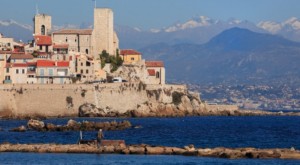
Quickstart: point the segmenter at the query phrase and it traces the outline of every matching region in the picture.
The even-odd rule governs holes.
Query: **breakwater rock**
[[[237,108],[231,108],[235,106],[222,106],[225,109],[210,109],[206,107],[202,108],[203,104],[199,104],[199,101],[188,100],[187,96],[182,98],[183,102],[177,105],[173,104],[157,103],[151,103],[147,102],[144,104],[138,105],[138,108],[135,110],[130,110],[123,113],[114,110],[106,111],[104,109],[98,108],[92,104],[84,104],[79,107],[79,117],[174,117],[195,116],[300,116],[300,112],[289,112],[285,113],[281,112],[272,112],[256,110],[240,110],[236,107]],[[226,107],[230,107],[227,110]]]
[[[186,146],[182,148],[174,147],[156,146],[152,146],[144,144],[138,145],[127,145],[123,144],[117,145],[103,145],[98,149],[96,144],[74,144],[70,145],[48,144],[0,144],[0,152],[22,152],[45,153],[73,153],[108,154],[129,154],[152,155],[179,155],[190,156],[213,157],[235,159],[247,158],[252,159],[271,159],[269,158],[278,159],[300,159],[300,153],[298,150],[290,149],[267,149],[245,148],[226,148],[222,147],[216,148],[196,148],[192,145]]]
[[[25,132],[26,130],[45,131],[92,131],[96,131],[100,129],[107,130],[122,130],[127,129],[132,127],[131,123],[127,120],[119,122],[114,121],[110,122],[92,122],[88,121],[78,122],[74,120],[70,119],[67,123],[66,125],[55,125],[51,123],[46,123],[46,125],[43,121],[35,120],[32,119],[28,121],[27,126],[28,127],[22,126],[12,129],[11,131],[21,132]]]

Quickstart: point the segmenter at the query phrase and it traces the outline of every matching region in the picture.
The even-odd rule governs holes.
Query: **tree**
[[[115,71],[123,64],[123,60],[122,59],[119,55],[119,51],[117,49],[117,53],[116,56],[112,56],[104,50],[103,50],[101,54],[100,53],[101,64],[101,68],[104,68],[106,63],[110,63],[111,65],[111,72],[114,72]]]

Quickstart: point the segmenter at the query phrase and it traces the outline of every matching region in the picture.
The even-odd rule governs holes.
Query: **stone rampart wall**
[[[187,91],[185,86],[175,85],[146,85],[138,83],[111,83],[113,84],[83,85],[85,84],[75,85],[7,85],[0,85],[0,117],[9,115],[14,116],[23,116],[38,115],[51,117],[64,116],[77,116],[79,107],[86,103],[90,103],[96,105],[96,107],[103,109],[107,112],[112,111],[117,111],[121,113],[132,110],[136,110],[139,105],[147,102],[172,103],[172,91],[177,90],[181,92]]]

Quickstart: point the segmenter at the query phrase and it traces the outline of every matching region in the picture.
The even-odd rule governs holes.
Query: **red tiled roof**
[[[90,29],[62,29],[62,30],[52,33],[55,34],[73,34],[88,35],[92,35],[92,31],[94,30]]]
[[[153,69],[149,69],[147,70],[149,75],[151,76],[155,76],[155,70]]]
[[[145,62],[146,66],[147,67],[164,67],[164,65],[163,61],[147,61]]]
[[[13,63],[11,67],[28,67],[28,64],[26,63],[14,63],[14,65]]]
[[[13,59],[33,59],[34,57],[30,54],[24,54],[18,53],[20,54],[13,53],[15,54],[11,54],[10,58]]]
[[[141,55],[141,53],[135,50],[131,49],[123,49],[125,50],[121,50],[120,55]]]
[[[37,67],[69,67],[69,61],[60,61],[58,62],[46,60],[38,60],[37,63]]]
[[[11,54],[13,52],[11,51],[4,51],[0,50],[0,54]]]
[[[47,46],[52,45],[52,40],[51,36],[35,36],[34,39],[35,37],[35,41],[38,46],[41,45],[49,45]]]
[[[55,49],[68,49],[69,45],[67,44],[54,44],[53,47]]]
[[[44,60],[37,60],[37,67],[55,67],[55,62],[54,61]]]
[[[57,67],[69,67],[69,61],[59,61],[61,62],[57,62]]]

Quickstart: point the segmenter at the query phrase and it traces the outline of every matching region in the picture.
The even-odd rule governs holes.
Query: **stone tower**
[[[100,55],[103,50],[105,50],[111,55],[115,55],[116,51],[114,40],[114,29],[113,12],[111,9],[107,8],[95,8],[94,11],[94,19],[93,42],[93,52],[95,57],[98,57],[99,53]]]
[[[51,32],[52,24],[51,16],[44,14],[39,14],[35,15],[35,16],[33,20],[34,22],[34,35],[47,35]]]

